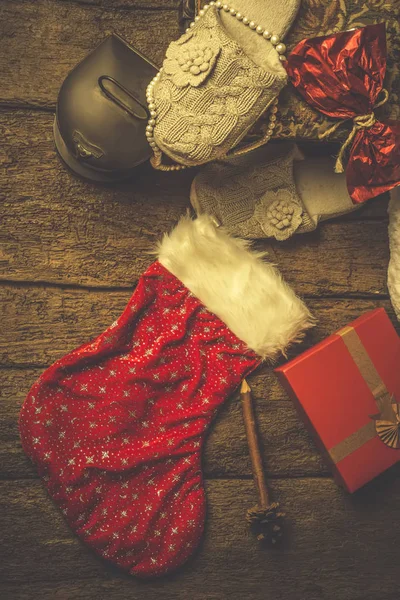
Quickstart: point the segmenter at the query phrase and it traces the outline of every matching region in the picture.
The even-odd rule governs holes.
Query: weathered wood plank
[[[147,167],[136,169],[134,178],[125,184],[99,185],[83,181],[68,171],[58,157],[53,141],[53,114],[41,113],[33,111],[0,109],[0,127],[2,142],[0,149],[0,198],[11,200],[19,206],[24,201],[35,198],[39,193],[49,207],[60,197],[65,196],[65,205],[75,198],[92,210],[101,205],[100,200],[109,202],[118,200],[122,204],[130,204],[138,201],[151,202],[152,211],[147,210],[147,216],[151,219],[151,212],[159,210],[160,199],[167,205],[174,205],[173,199],[180,204],[174,212],[178,217],[182,210],[189,205],[189,185],[197,170],[191,169],[179,174],[164,174]],[[366,203],[358,210],[347,216],[345,220],[361,220],[387,218],[387,198],[380,198]],[[308,143],[303,147],[307,154],[316,155],[321,153],[321,148],[312,150]],[[330,145],[328,155],[334,155],[337,151]]]
[[[147,585],[120,574],[101,563],[75,539],[44,492],[20,446],[17,428],[18,411],[27,391],[44,366],[104,329],[122,310],[139,275],[153,259],[145,254],[186,209],[192,172],[178,175],[155,174],[147,167],[138,170],[134,181],[106,188],[79,181],[60,164],[53,147],[51,113],[13,110],[0,112],[0,219],[1,225],[0,278],[22,282],[0,287],[3,338],[0,342],[0,420],[0,478],[27,478],[23,481],[0,481],[0,536],[4,550],[0,564],[0,597],[9,600],[54,600],[132,599],[167,600],[262,600],[397,600],[399,580],[396,551],[399,532],[396,516],[400,492],[399,465],[352,498],[339,490],[327,475],[328,471],[271,369],[263,368],[251,380],[256,403],[263,451],[274,494],[288,514],[288,535],[281,549],[261,550],[247,529],[243,514],[257,500],[251,480],[221,481],[214,477],[250,477],[250,466],[238,398],[230,398],[221,411],[207,441],[204,464],[206,474],[210,517],[203,546],[193,561],[177,575]],[[178,35],[177,0],[14,0],[0,3],[0,67],[2,74],[1,102],[14,106],[30,104],[50,111],[54,106],[58,89],[67,72],[112,30],[116,30],[160,64],[168,41]],[[272,256],[296,290],[305,295],[366,295],[371,299],[312,299],[308,302],[321,322],[302,347],[312,344],[366,310],[381,304],[389,309],[385,286],[387,258],[386,202],[373,202],[350,217],[325,225],[317,233],[282,244],[272,244]],[[318,475],[318,479],[296,479],[304,475]],[[107,289],[77,289],[81,286]]]
[[[12,2],[2,2],[0,6],[0,70],[2,74],[2,85],[0,91],[0,102],[18,106],[27,104],[39,107],[54,107],[59,89],[67,74],[75,66],[111,32],[118,33],[157,64],[161,64],[169,41],[179,36],[177,0],[168,0],[164,3],[154,0],[148,6],[159,10],[146,10],[146,2],[95,2],[91,3],[47,0],[26,1],[22,0],[12,0]],[[128,7],[136,10],[123,10]]]
[[[178,9],[180,4],[180,0],[51,0],[54,2],[60,2],[64,3],[67,1],[74,4],[106,8],[104,9],[121,10],[135,10],[139,8],[144,9],[162,10],[169,9]],[[32,0],[24,0],[29,2]]]
[[[103,202],[101,197],[96,198],[96,207],[86,200],[82,206],[82,197],[69,202],[66,198],[61,202],[54,201],[51,208],[44,199],[25,200],[23,211],[10,212],[3,217],[1,276],[3,280],[44,282],[102,287],[131,287],[153,260],[150,256],[162,231],[169,231],[183,212],[187,201],[177,197],[170,206],[165,195],[160,198],[153,196],[150,216],[148,203],[139,201],[129,206],[117,202]],[[280,269],[285,278],[299,294],[313,296],[332,295],[387,295],[386,272],[389,256],[386,222],[367,222],[324,223],[319,230],[307,236],[298,236],[284,243],[258,242],[256,247],[261,250],[268,250],[270,258]]]
[[[263,376],[263,381],[272,381],[274,392],[285,400],[271,402],[265,397],[257,401],[257,415],[263,452],[269,475],[296,477],[301,475],[324,476],[330,473],[292,405],[288,400],[272,373]],[[18,414],[23,401],[30,386],[39,375],[42,370],[8,370],[0,372],[1,387],[0,422],[0,479],[37,478],[36,470],[23,452],[18,431]],[[226,402],[212,427],[206,443],[204,461],[204,472],[207,477],[227,477],[250,476],[251,470],[239,399],[236,395]]]
[[[0,114],[2,145],[0,152],[0,196],[1,202],[0,213],[2,244],[0,259],[0,277],[4,279],[80,284],[90,286],[131,286],[151,261],[148,253],[162,233],[170,229],[188,207],[189,188],[193,173],[177,174],[154,173],[147,165],[137,171],[137,178],[131,182],[107,187],[97,186],[78,179],[65,169],[56,155],[52,138],[52,115],[16,112]],[[387,219],[362,220],[362,208],[358,220],[350,219],[323,224],[319,229],[311,234],[296,237],[284,243],[259,243],[258,247],[271,250],[271,257],[299,293],[315,295],[328,294],[381,294],[386,292],[386,272],[382,266],[388,263]]]
[[[168,43],[179,37],[178,24],[178,0],[112,0],[15,0],[3,3],[0,9],[0,68],[4,76],[0,93],[0,102],[14,106],[54,107],[58,90],[67,73],[109,32],[114,30],[120,33],[160,65]],[[300,13],[287,39],[289,50],[302,39],[315,35],[320,35],[385,20],[389,31],[396,31],[397,14],[394,0],[377,9],[374,3],[366,3],[362,0],[353,0],[352,7],[329,0],[319,1],[316,6],[315,0],[303,0]],[[322,115],[313,110],[288,86],[280,96],[280,117],[276,131],[278,137],[318,139],[318,127],[324,120]],[[396,51],[392,33],[388,38],[389,44],[388,67],[388,85],[393,87],[386,110],[395,119],[397,114],[396,97],[398,90],[398,80],[390,50]],[[339,132],[332,135],[330,139],[341,139]],[[161,18],[169,12],[168,19]]]
[[[89,580],[76,582],[60,583],[19,584],[15,586],[5,585],[0,587],[0,592],[4,591],[4,597],[8,600],[30,600],[38,598],[42,600],[51,600],[55,598],[63,600],[91,600],[100,598],[105,600],[110,597],[116,600],[124,600],[128,597],[132,600],[142,600],[144,592],[149,600],[171,600],[170,590],[170,580],[164,581],[159,588],[153,583],[151,587],[151,595],[147,595],[149,586],[144,582],[137,592],[132,590],[131,581],[101,582]],[[305,596],[301,596],[302,590],[289,590],[285,585],[284,593],[291,596],[282,596],[278,584],[272,592],[268,581],[263,581],[259,592],[255,591],[249,577],[243,574],[242,584],[237,595],[236,581],[233,577],[233,590],[229,591],[225,583],[222,587],[214,585],[214,581],[209,582],[217,589],[209,590],[208,583],[196,589],[191,589],[190,600],[241,600],[243,592],[246,600],[300,600],[304,600]],[[398,600],[398,592],[390,593],[378,592],[376,588],[371,593],[361,596],[355,596],[350,600]],[[314,578],[305,593],[308,600],[320,599],[318,592],[319,587],[317,582]],[[185,588],[176,585],[173,589],[174,600],[187,600],[188,596]],[[153,596],[153,588],[157,589]],[[232,580],[230,574],[228,580]]]
[[[265,403],[257,402],[260,441],[268,475],[274,477],[293,477],[308,476],[325,477],[331,473],[313,443],[291,404],[287,402],[281,404],[274,403],[266,408]],[[251,470],[239,401],[236,397],[227,402],[211,431],[207,441],[204,456],[204,477],[211,479],[223,477],[251,477]],[[0,479],[38,479],[36,470],[24,454],[18,437],[17,416],[11,425],[3,424],[1,428],[0,439],[1,446],[0,451]]]
[[[28,598],[26,584],[33,584],[31,590],[43,590],[40,597],[44,599],[57,597],[83,600],[95,597],[138,598],[145,590],[146,598],[240,599],[317,600],[343,600],[388,598],[397,592],[399,580],[396,548],[400,527],[393,515],[397,512],[400,493],[399,469],[395,467],[353,497],[342,491],[329,479],[273,480],[273,493],[288,513],[286,537],[281,547],[270,549],[260,547],[250,532],[244,518],[245,510],[254,504],[256,497],[252,481],[219,480],[207,483],[209,514],[204,542],[194,559],[177,574],[157,582],[144,583],[119,574],[98,560],[75,539],[38,482],[9,482],[0,484],[0,512],[1,532],[7,532],[7,552],[0,566],[1,579],[15,595],[6,598]]]
[[[8,285],[3,284],[0,288],[1,321],[6,324],[0,343],[0,365],[8,367],[13,366],[48,366],[57,359],[81,344],[92,339],[105,330],[122,312],[131,295],[131,291],[111,291],[76,289],[64,289],[56,287],[36,287]],[[317,320],[317,325],[308,334],[304,344],[293,348],[293,354],[320,341],[364,312],[379,306],[384,306],[396,324],[389,300],[382,299],[323,299],[311,298],[306,301]]]
[[[96,332],[100,332],[119,315],[127,299],[126,293],[88,292],[77,290],[6,288],[0,288],[1,304],[5,310],[2,321],[8,323],[0,349],[3,365],[26,364],[28,347],[30,360],[34,363],[47,365],[90,338]],[[329,471],[292,405],[270,367],[262,367],[250,380],[257,406],[257,414],[263,453],[269,475],[276,476],[326,475]],[[36,477],[35,472],[22,452],[17,429],[17,420],[20,407],[30,387],[43,369],[6,368],[0,371],[1,386],[0,423],[0,478]],[[208,477],[247,476],[251,473],[239,399],[235,397],[230,399],[222,409],[211,432],[206,445],[204,469]],[[317,342],[366,311],[383,305],[395,321],[388,301],[358,300],[313,300],[308,303],[320,322],[301,348],[292,349],[292,354]],[[108,302],[113,313],[110,317]]]

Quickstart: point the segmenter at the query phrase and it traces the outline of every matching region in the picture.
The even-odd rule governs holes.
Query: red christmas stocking
[[[205,517],[205,497],[201,467],[201,453],[206,431],[221,403],[263,359],[276,357],[311,324],[309,312],[271,266],[266,264],[241,241],[232,239],[211,224],[206,216],[193,221],[184,217],[169,237],[165,236],[159,248],[159,259],[145,272],[123,314],[105,333],[59,360],[45,372],[33,386],[23,406],[20,417],[20,429],[24,449],[34,462],[50,494],[63,513],[71,528],[98,554],[135,575],[146,576],[164,574],[180,565],[192,554],[200,539]]]

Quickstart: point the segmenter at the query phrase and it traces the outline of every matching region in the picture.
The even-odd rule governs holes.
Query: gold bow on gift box
[[[349,326],[338,332],[345,344],[366,383],[373,395],[377,404],[378,414],[370,415],[370,421],[350,436],[329,450],[329,454],[335,465],[339,462],[372,439],[378,436],[381,441],[389,447],[396,450],[400,449],[400,406],[393,395],[387,389],[376,369],[355,329]]]
[[[395,449],[400,448],[400,408],[393,395],[385,394],[384,397],[378,400],[380,407],[380,414],[371,417],[375,422],[376,431],[381,440],[388,446]]]

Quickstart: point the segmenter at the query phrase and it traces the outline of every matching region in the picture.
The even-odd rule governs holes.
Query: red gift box
[[[318,445],[332,467],[336,481],[345,487],[349,492],[353,492],[400,460],[400,400],[400,340],[384,309],[377,309],[365,314],[298,357],[275,370],[280,381],[290,394],[315,438]]]

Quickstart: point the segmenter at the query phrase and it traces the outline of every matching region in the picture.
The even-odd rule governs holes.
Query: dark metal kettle
[[[54,136],[57,149],[64,162],[76,173],[91,180],[102,182],[110,182],[122,180],[131,176],[134,168],[148,159],[152,153],[145,134],[149,116],[146,101],[146,88],[157,72],[157,67],[115,33],[108,37],[73,69],[62,84],[58,97],[56,118],[54,124]]]

